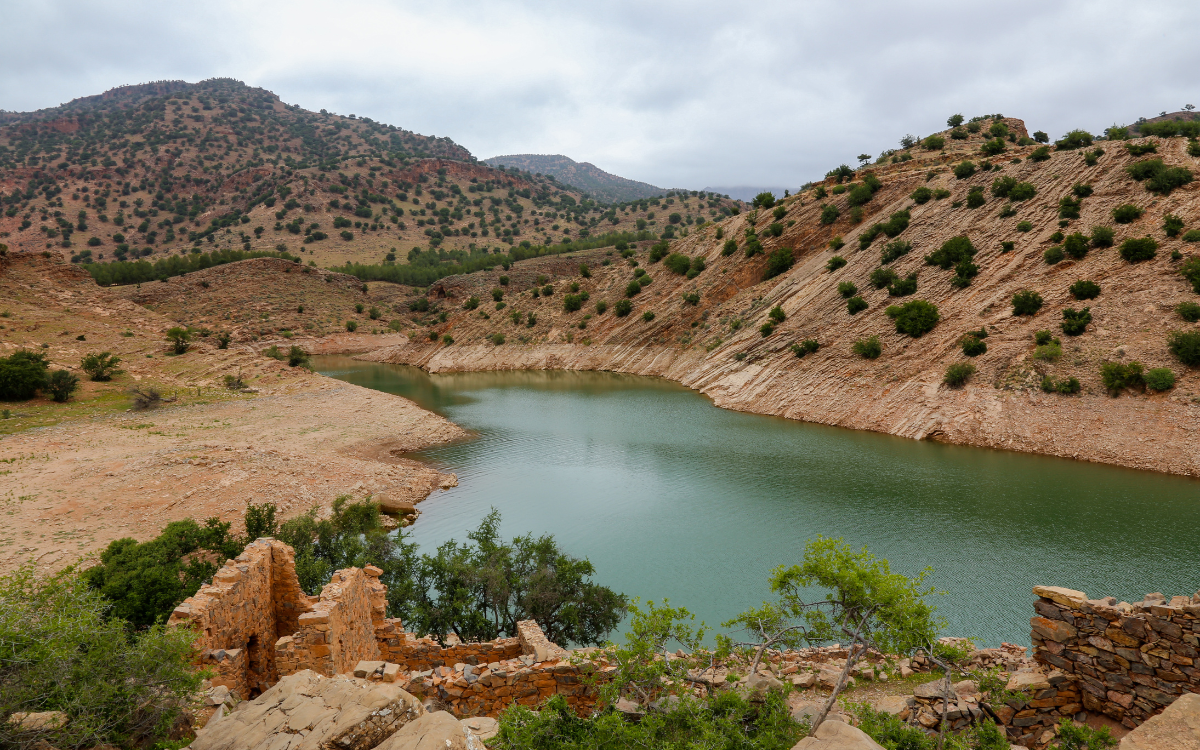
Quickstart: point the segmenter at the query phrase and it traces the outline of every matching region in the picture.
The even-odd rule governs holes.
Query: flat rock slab
[[[821,724],[814,735],[804,738],[794,746],[792,750],[886,750],[868,735],[857,728],[844,723],[827,720]]]
[[[1185,693],[1164,710],[1161,714],[1154,716],[1132,731],[1121,740],[1118,750],[1200,750],[1200,694]]]
[[[431,713],[427,713],[402,727],[378,746],[375,750],[485,750],[483,743],[465,723],[461,722],[448,712],[440,711]]]
[[[308,669],[288,676],[252,701],[244,702],[234,711],[205,727],[190,746],[194,750],[323,750],[331,746],[344,750],[370,750],[386,740],[398,730],[426,714],[419,700],[393,684],[366,681],[345,675],[329,678]]]

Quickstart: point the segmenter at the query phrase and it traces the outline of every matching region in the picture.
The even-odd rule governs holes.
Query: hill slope
[[[660,196],[668,191],[652,185],[611,174],[588,162],[579,163],[563,155],[518,154],[492,157],[483,161],[493,166],[515,167],[525,172],[538,173],[552,176],[560,182],[578,189],[604,203],[619,203]]]
[[[464,311],[463,301],[498,287],[498,271],[445,279],[429,291],[430,303],[447,315],[445,323],[429,314],[413,317],[409,344],[368,356],[382,361],[416,364],[432,371],[523,368],[601,369],[669,377],[709,395],[721,406],[892,434],[1063,456],[1200,476],[1200,374],[1168,351],[1171,331],[1200,332],[1174,311],[1179,302],[1200,302],[1181,270],[1196,246],[1162,230],[1165,215],[1180,216],[1186,227],[1200,228],[1200,183],[1191,182],[1167,194],[1150,192],[1125,169],[1139,160],[1120,142],[1103,142],[1100,156],[1091,148],[1054,150],[1002,140],[1005,152],[988,160],[980,152],[989,123],[979,132],[958,140],[943,132],[943,147],[893,153],[871,170],[881,185],[856,212],[849,199],[863,199],[861,172],[847,191],[832,178],[784,201],[778,217],[766,210],[731,217],[671,243],[670,249],[691,261],[703,257],[707,267],[691,280],[670,270],[641,247],[627,263],[609,249],[519,264],[510,270],[503,311]],[[1102,364],[1133,364],[1172,370],[1176,384],[1167,390],[1121,389],[1113,399],[1101,377]],[[916,299],[937,307],[937,325],[919,338],[899,332],[887,309]],[[1084,243],[1079,256],[1048,264],[1043,255],[1064,242],[1056,233],[1092,235],[1096,226],[1114,230],[1114,245]],[[953,237],[968,237],[976,253],[961,276],[925,261]],[[1188,154],[1186,139],[1157,139],[1158,156],[1168,165],[1196,171],[1200,161]],[[872,273],[881,268],[915,279],[916,292],[900,297],[872,284]],[[1129,263],[1118,250],[1124,241],[1148,236],[1158,245],[1150,260]],[[1045,303],[1034,315],[1014,315],[1012,297],[1023,290],[1037,291]],[[977,371],[961,389],[942,383],[951,364],[971,364]],[[1087,309],[1091,319],[1075,337],[1063,330],[1066,309]],[[866,360],[853,351],[854,343],[876,335],[882,356]],[[590,296],[578,311],[564,310],[564,295],[575,283]],[[969,332],[986,333],[986,352],[968,357],[962,346]],[[1085,279],[1101,287],[1096,299],[1076,299],[1069,287]],[[1082,384],[1078,394],[1044,393],[1043,384],[1068,384],[1073,376]],[[890,225],[896,240],[869,230],[904,210],[909,220]],[[1130,223],[1116,223],[1113,210],[1129,203],[1143,212]],[[1033,196],[1014,201],[995,194],[1020,181]],[[885,263],[881,249],[893,240],[910,244],[908,251]],[[551,277],[554,295],[531,295],[539,274]],[[1045,329],[1061,346],[1038,351],[1034,333]],[[845,296],[862,296],[867,310],[850,315]],[[799,358],[792,346],[810,339],[820,350]],[[614,316],[616,303],[631,294],[632,314]],[[1025,134],[1023,123],[1008,118],[1003,124],[1016,138]],[[764,248],[748,258],[748,232],[753,232]],[[760,332],[776,306],[787,319]],[[425,329],[453,339],[452,345],[430,342]],[[645,269],[654,283],[629,286]],[[968,158],[976,168],[971,172],[953,169]],[[774,261],[784,272],[763,280]],[[582,261],[591,269],[587,278],[577,271]],[[835,254],[846,262],[828,271]]]

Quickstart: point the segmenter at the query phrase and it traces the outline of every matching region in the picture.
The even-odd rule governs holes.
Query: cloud
[[[161,79],[230,76],[271,90],[302,107],[362,115],[427,134],[449,136],[482,158],[504,153],[563,153],[627,177],[665,186],[702,187],[706,184],[800,184],[861,153],[879,154],[906,133],[919,135],[943,128],[947,115],[1003,112],[1056,135],[1078,126],[1094,130],[1199,100],[1192,73],[1200,56],[1188,34],[1200,19],[1200,7],[1189,3],[1015,2],[1002,5],[927,0],[922,2],[639,2],[571,3],[511,0],[423,3],[378,0],[160,3],[146,1],[10,0],[6,4],[7,45],[0,49],[0,107],[14,111],[47,107],[118,85]]]

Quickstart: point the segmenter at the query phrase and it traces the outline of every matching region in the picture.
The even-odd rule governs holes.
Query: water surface
[[[992,646],[1002,641],[1028,644],[1033,584],[1050,584],[1133,601],[1152,591],[1190,595],[1200,587],[1200,482],[1191,479],[1047,457],[918,441],[719,409],[703,396],[667,380],[609,373],[546,371],[430,375],[416,368],[359,362],[346,357],[314,357],[317,370],[348,382],[404,396],[478,434],[476,439],[413,454],[459,477],[459,486],[425,500],[411,537],[429,552],[446,539],[464,537],[493,506],[502,511],[504,535],[552,533],[567,551],[593,561],[599,582],[631,595],[685,605],[712,626],[767,598],[767,575],[774,566],[799,562],[806,541],[818,535],[836,536],[888,559],[895,570],[909,574],[932,566],[931,583],[947,593],[936,601],[951,634],[972,636]]]

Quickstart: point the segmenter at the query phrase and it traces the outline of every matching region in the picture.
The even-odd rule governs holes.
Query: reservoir
[[[597,581],[627,595],[685,606],[713,627],[769,597],[767,579],[772,567],[800,562],[806,541],[819,535],[837,537],[889,560],[894,571],[912,575],[930,566],[928,582],[945,594],[932,599],[948,624],[946,634],[973,637],[980,645],[1029,644],[1034,584],[1056,585],[1135,602],[1149,592],[1192,595],[1200,588],[1200,481],[1071,460],[928,442],[718,409],[704,396],[668,380],[600,372],[528,371],[430,375],[417,368],[355,361],[348,357],[313,357],[316,370],[349,383],[403,396],[477,434],[476,438],[412,455],[459,477],[459,487],[435,493],[419,506],[422,514],[409,533],[427,554],[447,539],[464,537],[493,506],[502,512],[502,536],[553,534],[565,551],[594,563]]]

